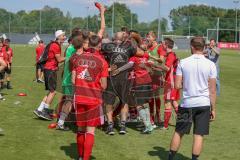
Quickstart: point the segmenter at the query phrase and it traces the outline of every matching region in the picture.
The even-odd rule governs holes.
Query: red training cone
[[[55,129],[57,125],[57,123],[52,123],[48,125],[48,128],[51,129]]]
[[[27,94],[26,93],[22,93],[22,92],[17,95],[19,96],[27,96]]]

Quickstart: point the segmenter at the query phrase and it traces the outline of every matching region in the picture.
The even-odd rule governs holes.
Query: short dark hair
[[[45,43],[43,41],[43,40],[39,40],[39,44]]]
[[[122,26],[124,27],[121,27],[121,31],[124,32],[128,32],[128,28],[126,26]]]
[[[89,42],[89,46],[91,47],[95,47],[101,42],[101,38],[100,37],[96,35],[92,35],[91,37],[90,35]]]
[[[12,41],[8,38],[4,40],[6,41],[5,42],[11,43],[10,42]]]
[[[80,28],[77,27],[73,29],[71,34],[71,38],[72,36],[74,39],[74,37],[82,34],[82,32]]]
[[[83,40],[82,36],[75,36],[73,39],[72,44],[76,50],[77,50],[83,47]]]
[[[68,39],[68,43],[70,44],[72,42],[73,38],[71,35]]]
[[[82,33],[83,39],[86,40],[89,38],[90,34],[90,32],[86,30],[83,30]]]
[[[167,47],[171,49],[173,49],[174,45],[174,41],[170,38],[165,38],[164,40]]]
[[[195,37],[191,39],[191,43],[190,43],[193,48],[199,51],[203,51],[205,46],[205,39],[202,37]]]
[[[212,41],[216,42],[216,41],[213,37],[212,39],[211,37],[210,42]]]

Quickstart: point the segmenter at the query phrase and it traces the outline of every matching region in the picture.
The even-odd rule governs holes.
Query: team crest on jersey
[[[85,65],[84,67],[86,68],[76,77],[79,79],[83,79],[88,81],[92,81],[93,79],[90,75],[89,71],[88,70],[88,66]]]

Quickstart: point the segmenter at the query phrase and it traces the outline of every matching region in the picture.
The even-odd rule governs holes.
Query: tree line
[[[66,30],[69,33],[72,28],[77,27],[94,31],[96,31],[99,29],[100,25],[99,15],[95,15],[86,17],[72,17],[68,11],[65,15],[59,8],[53,8],[49,6],[45,6],[42,10],[33,10],[29,12],[22,10],[15,13],[9,12],[4,9],[0,9],[0,32],[3,33],[9,32],[20,33],[32,33],[36,32],[47,33],[53,33],[55,30],[60,29]],[[227,31],[223,33],[228,36],[223,36],[222,39],[227,40],[231,39],[233,35],[235,28],[236,24],[235,20],[236,14],[236,10],[230,9],[219,8],[203,5],[191,5],[187,6],[184,6],[177,8],[171,10],[169,14],[169,19],[161,18],[161,33],[164,34],[189,35],[193,36],[198,35],[206,36],[207,29],[216,29],[217,27],[218,17],[219,19],[219,28],[228,29],[232,29],[232,31]],[[139,22],[138,15],[132,12],[125,4],[115,3],[114,6],[115,12],[114,31],[119,31],[122,26],[131,27],[135,30],[137,30],[141,33],[144,34],[151,30],[157,32],[158,28],[158,19],[154,19],[148,23],[144,22]],[[105,16],[106,20],[106,25],[109,30],[111,30],[112,24],[112,13],[113,7],[112,5],[107,8]],[[240,25],[240,10],[238,10],[238,28]],[[40,14],[41,16],[41,30],[40,27]],[[170,28],[169,25],[168,20],[170,20]]]

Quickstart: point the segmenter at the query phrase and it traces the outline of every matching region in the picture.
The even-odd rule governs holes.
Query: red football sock
[[[164,127],[167,128],[168,128],[168,124],[171,117],[171,114],[172,110],[170,109],[165,109],[164,116]]]
[[[78,151],[79,157],[83,157],[84,149],[85,134],[85,132],[78,132],[77,135],[77,141]]]
[[[154,123],[155,118],[154,115],[154,98],[152,98],[149,103],[150,111],[150,120],[153,125]]]
[[[84,147],[84,153],[83,160],[89,160],[91,155],[94,142],[94,134],[90,133],[86,133],[85,136],[86,134],[85,138]]]
[[[158,122],[159,123],[161,123],[161,110],[160,112],[161,106],[161,101],[160,97],[159,97],[155,99],[156,101],[156,114]]]

